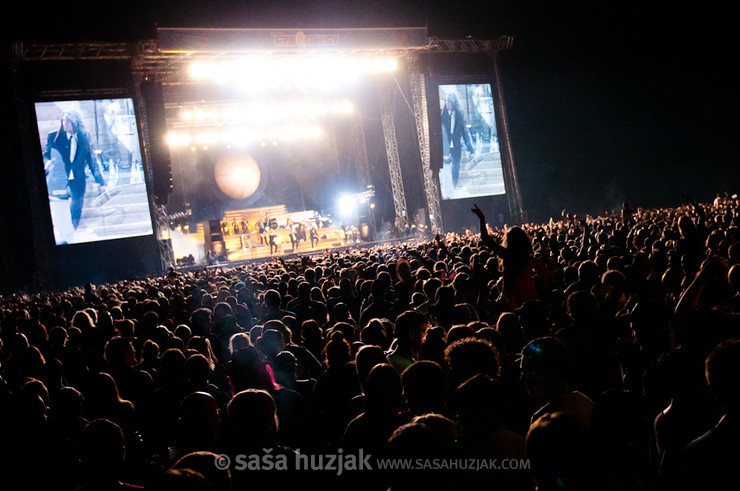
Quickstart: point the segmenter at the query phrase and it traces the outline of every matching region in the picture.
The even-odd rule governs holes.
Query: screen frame
[[[115,89],[94,90],[94,95],[83,92],[75,91],[71,94],[63,94],[51,92],[41,93],[29,101],[31,118],[30,126],[35,136],[36,152],[34,159],[40,171],[42,183],[39,184],[39,192],[44,194],[45,212],[50,230],[49,245],[57,249],[68,249],[78,247],[85,247],[106,242],[136,240],[147,237],[156,237],[157,231],[155,216],[155,205],[152,194],[151,170],[144,132],[147,128],[143,123],[140,103],[137,96],[127,90]],[[67,243],[57,243],[55,232],[48,187],[45,175],[44,142],[44,137],[40,132],[37,109],[37,104],[45,104],[77,102],[112,101],[110,100],[131,100],[135,122],[137,141],[141,158],[141,166],[146,194],[150,231],[142,234],[129,235]]]
[[[436,75],[431,78],[430,88],[427,92],[427,99],[434,99],[427,104],[430,109],[428,116],[430,128],[436,128],[430,134],[430,155],[436,160],[429,163],[437,176],[439,198],[441,202],[450,202],[473,199],[481,199],[489,197],[505,197],[509,193],[506,168],[506,143],[501,137],[502,132],[500,102],[497,97],[498,92],[495,82],[489,77],[482,75]],[[440,102],[440,87],[447,86],[465,86],[468,85],[489,85],[491,94],[496,133],[499,139],[499,153],[501,161],[501,170],[503,189],[503,193],[468,196],[463,196],[456,198],[444,198],[442,194],[442,185],[440,173],[443,169],[444,155],[441,114],[443,108]]]

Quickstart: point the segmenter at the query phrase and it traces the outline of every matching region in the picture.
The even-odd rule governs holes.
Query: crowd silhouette
[[[80,490],[148,489],[220,490],[283,489],[452,490],[459,489],[618,490],[715,489],[730,481],[740,453],[740,200],[724,195],[704,204],[689,200],[675,208],[623,210],[593,218],[564,214],[560,220],[491,230],[477,205],[481,234],[448,234],[430,239],[275,260],[230,268],[225,266],[51,292],[4,296],[0,305],[0,454],[2,488]],[[370,455],[371,469],[351,468],[342,473],[300,468],[300,456],[360,455]],[[456,463],[405,469],[379,469],[381,459]],[[288,463],[284,468],[239,468],[239,455]],[[520,464],[475,469],[460,463],[481,461]]]

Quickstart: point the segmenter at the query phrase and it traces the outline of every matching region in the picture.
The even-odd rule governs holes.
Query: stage
[[[354,248],[371,248],[387,244],[409,242],[420,238],[416,236],[406,236],[404,237],[392,237],[380,240],[372,241],[365,241],[349,242],[335,246],[336,243],[326,243],[319,247],[311,248],[309,243],[307,246],[301,245],[298,250],[284,249],[273,255],[269,255],[269,247],[266,254],[262,251],[253,257],[237,253],[229,254],[227,259],[217,261],[212,264],[201,263],[187,264],[177,264],[176,271],[183,273],[194,271],[224,267],[230,268],[272,260],[279,257],[286,260],[306,256],[324,255],[327,251],[333,253],[342,252]]]
[[[504,118],[505,113],[495,54],[512,46],[511,36],[492,40],[450,40],[427,37],[426,28],[355,29],[322,30],[310,29],[157,29],[157,38],[126,43],[90,42],[71,44],[14,42],[12,60],[19,67],[13,82],[18,126],[15,154],[23,156],[23,165],[14,167],[9,178],[13,192],[22,188],[24,208],[16,223],[32,225],[15,237],[12,258],[22,251],[21,273],[5,268],[19,282],[38,288],[113,281],[187,265],[207,265],[211,256],[232,262],[334,249],[390,238],[389,229],[409,230],[422,223],[433,233],[474,225],[466,199],[475,198],[504,224],[521,216],[521,201]],[[469,128],[461,156],[452,169],[443,168],[444,150],[453,143],[441,115],[449,99],[455,99],[455,128]],[[230,218],[229,210],[278,204],[305,215],[264,227],[263,216]],[[84,153],[56,136],[73,131]],[[75,180],[75,192],[64,202],[69,179]],[[296,244],[296,220],[307,226]],[[328,222],[309,215],[313,209],[332,218]],[[75,86],[69,86],[69,73],[75,73]]]
[[[323,217],[313,210],[288,212],[284,204],[266,207],[234,210],[227,210],[222,218],[200,222],[191,233],[190,227],[175,226],[169,233],[176,265],[180,267],[194,265],[208,265],[217,261],[224,262],[242,261],[294,254],[302,254],[366,243],[374,237],[368,223],[359,229],[355,226],[335,226],[328,217]]]

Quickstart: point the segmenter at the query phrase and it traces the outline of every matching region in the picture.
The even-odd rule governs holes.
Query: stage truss
[[[425,77],[420,61],[421,53],[483,53],[488,55],[495,77],[494,84],[502,111],[500,132],[506,143],[503,164],[507,188],[507,202],[512,223],[526,219],[522,204],[518,180],[511,148],[502,87],[496,60],[497,52],[512,48],[513,39],[510,35],[495,40],[455,39],[443,39],[428,37],[423,45],[401,47],[357,48],[337,49],[333,52],[340,56],[369,55],[391,55],[405,58],[407,62],[422,171],[423,183],[431,230],[437,233],[443,232],[438,176],[432,171],[430,159],[430,137]],[[11,58],[18,61],[109,60],[130,60],[131,64],[138,104],[143,104],[139,86],[145,81],[153,81],[169,85],[187,84],[187,67],[194,61],[210,61],[243,54],[249,50],[230,51],[196,50],[175,52],[161,49],[159,39],[149,39],[133,43],[88,42],[84,43],[30,43],[16,42],[11,45]],[[380,84],[382,122],[397,224],[402,227],[409,225],[409,220],[397,147],[395,125],[391,106],[394,87],[388,84]],[[362,121],[358,119],[352,125],[352,142],[359,184],[365,187],[371,183]],[[151,204],[155,207],[162,268],[172,264],[172,250],[163,238],[167,235],[167,208]],[[304,56],[309,51],[305,45],[272,49],[258,49],[251,52],[288,59]],[[149,157],[147,118],[142,118],[144,147],[142,151]],[[149,178],[152,179],[150,164]]]

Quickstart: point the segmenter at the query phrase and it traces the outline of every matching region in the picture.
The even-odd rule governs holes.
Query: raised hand
[[[477,204],[474,204],[474,208],[471,209],[471,210],[479,219],[483,220],[486,218],[485,217],[484,213],[480,209]]]

